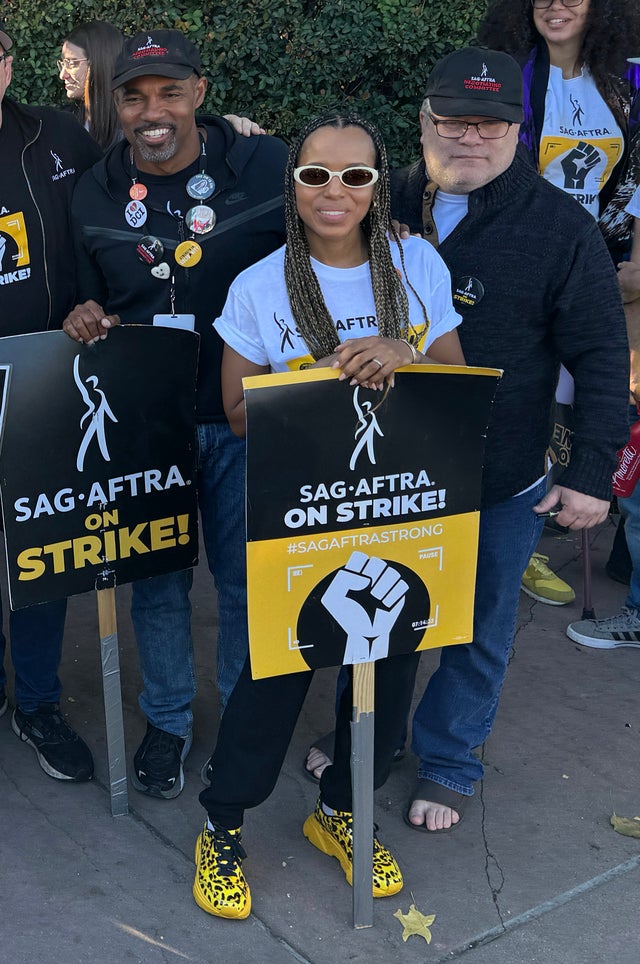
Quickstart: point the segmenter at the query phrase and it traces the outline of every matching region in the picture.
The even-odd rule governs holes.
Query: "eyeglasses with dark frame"
[[[532,6],[535,9],[548,9],[552,4],[554,0],[531,0]],[[566,7],[575,7],[582,4],[584,0],[561,0],[562,5]]]
[[[6,62],[12,55],[6,52],[4,52],[0,54],[0,62]]]
[[[88,58],[73,59],[65,58],[66,59],[56,61],[59,72],[60,72],[64,69],[70,72],[73,71],[78,70],[81,64],[88,62]]]
[[[309,187],[325,187],[334,176],[338,177],[344,187],[357,189],[372,186],[378,181],[379,173],[376,169],[365,166],[352,166],[339,171],[332,171],[322,166],[316,165],[304,165],[294,169],[293,175],[296,182]]]
[[[489,119],[478,122],[470,122],[454,119],[439,119],[429,112],[428,117],[436,129],[437,134],[441,137],[449,139],[458,139],[464,136],[470,127],[475,128],[479,136],[483,139],[500,139],[506,136],[513,122],[497,119]]]

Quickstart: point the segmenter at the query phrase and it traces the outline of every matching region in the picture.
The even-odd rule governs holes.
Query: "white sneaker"
[[[611,649],[626,647],[640,648],[640,613],[636,610],[623,607],[621,613],[604,619],[592,620],[584,620],[570,624],[566,631],[568,637],[582,645],[594,648]]]

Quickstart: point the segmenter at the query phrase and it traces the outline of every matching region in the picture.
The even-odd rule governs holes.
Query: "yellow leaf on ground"
[[[611,824],[615,831],[623,835],[640,839],[640,817],[629,818],[617,816],[614,811],[610,819]]]
[[[405,943],[411,935],[422,936],[429,945],[432,939],[430,927],[435,920],[436,915],[430,915],[426,916],[417,910],[414,904],[411,904],[407,914],[403,914],[400,908],[392,915],[397,918],[403,925],[403,931],[402,938]]]

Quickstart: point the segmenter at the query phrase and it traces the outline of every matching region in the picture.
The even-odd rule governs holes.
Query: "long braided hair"
[[[302,221],[297,212],[293,173],[305,141],[314,131],[326,126],[342,129],[352,126],[361,128],[371,137],[376,153],[375,165],[379,173],[374,200],[361,224],[367,245],[374,300],[378,322],[378,335],[397,339],[406,338],[414,344],[417,340],[409,319],[409,305],[405,288],[393,263],[386,233],[390,226],[390,182],[386,149],[380,133],[374,125],[354,114],[331,113],[314,119],[308,123],[291,146],[285,176],[285,207],[287,239],[284,266],[286,286],[293,317],[300,333],[315,360],[331,355],[340,342],[334,322],[328,310],[316,275],[312,266],[309,246]],[[406,276],[402,246],[396,233],[391,231],[398,246],[405,279],[421,305],[427,330],[429,321],[425,306]]]

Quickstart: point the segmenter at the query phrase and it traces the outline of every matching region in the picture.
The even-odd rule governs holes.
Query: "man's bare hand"
[[[608,500],[602,500],[555,484],[533,510],[537,513],[545,513],[553,510],[557,507],[561,507],[561,511],[555,516],[555,522],[574,530],[589,528],[605,521],[609,512],[610,504]]]
[[[249,118],[232,114],[224,115],[224,119],[232,126],[236,133],[246,137],[265,134],[267,132],[255,122]]]
[[[392,218],[391,225],[397,236],[402,240],[409,238],[411,235],[408,225],[400,222]],[[413,236],[422,237],[418,232]]]
[[[620,287],[622,299],[625,304],[640,299],[640,264],[629,261],[621,262],[618,266],[618,280]]]
[[[109,329],[120,324],[120,319],[118,315],[106,315],[103,308],[93,300],[89,300],[84,303],[76,306],[69,314],[63,323],[63,329],[73,340],[91,345],[100,340],[104,340],[107,336]]]

